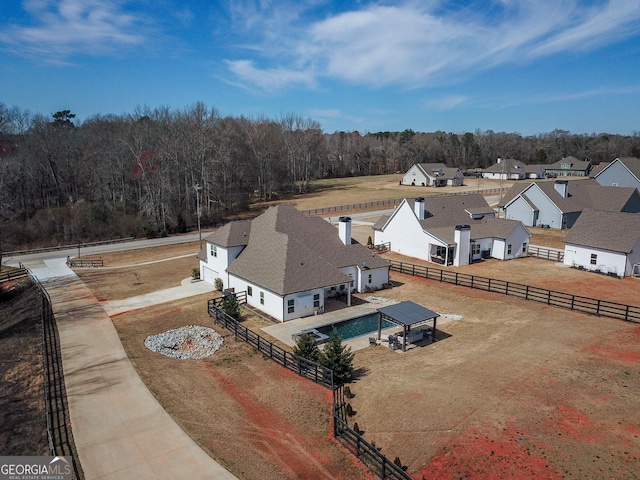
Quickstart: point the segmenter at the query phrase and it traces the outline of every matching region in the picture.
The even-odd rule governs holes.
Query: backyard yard
[[[356,415],[351,419],[391,460],[398,456],[415,478],[531,478],[635,478],[640,452],[640,414],[635,404],[640,392],[640,327],[626,322],[588,316],[495,294],[392,274],[393,288],[377,292],[381,297],[414,301],[440,313],[461,316],[459,320],[439,321],[440,341],[399,354],[383,346],[356,351],[357,378],[350,386],[355,396],[350,402]],[[167,410],[202,447],[240,478],[366,478],[367,474],[330,436],[330,392],[280,368],[220,329],[226,337],[224,347],[208,359],[193,361],[170,360],[144,348],[146,336],[189,324],[212,326],[206,312],[207,295],[112,316],[127,352],[143,380]],[[578,289],[622,302],[638,298],[639,280],[620,280],[586,273],[534,258],[504,262],[491,260],[472,265],[470,273],[572,291]],[[153,288],[168,288],[189,274],[191,266],[182,259],[166,260],[184,251],[178,246],[153,248],[151,264],[141,251],[134,259],[120,259],[116,253],[105,257],[105,264],[137,271],[139,280],[153,278]],[[90,273],[91,284],[105,300],[122,295],[123,284],[136,289],[134,275],[114,276],[115,268],[78,271],[83,278]],[[247,325],[262,325],[265,321],[247,320]]]

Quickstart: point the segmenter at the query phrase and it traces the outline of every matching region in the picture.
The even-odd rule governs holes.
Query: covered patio
[[[441,315],[411,301],[406,301],[377,309],[378,313],[378,333],[377,338],[380,342],[382,334],[382,323],[383,319],[400,326],[403,327],[402,340],[402,352],[406,351],[407,339],[411,334],[411,328],[420,325],[433,321],[433,325],[431,333],[431,343],[435,342],[437,318]]]

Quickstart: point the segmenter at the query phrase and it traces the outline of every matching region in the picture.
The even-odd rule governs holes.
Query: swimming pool
[[[331,336],[334,326],[339,334],[343,339],[348,339],[378,331],[378,313],[373,313],[364,316],[346,320],[333,324],[317,327],[316,328],[320,333]],[[393,323],[383,319],[382,324],[382,329],[393,327]]]

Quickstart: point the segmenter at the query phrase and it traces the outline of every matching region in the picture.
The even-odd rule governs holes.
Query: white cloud
[[[461,8],[447,2],[391,2],[369,4],[353,10],[327,16],[323,19],[300,24],[305,17],[298,11],[283,21],[257,20],[264,11],[254,9],[246,18],[249,25],[278,25],[261,38],[262,60],[277,56],[279,65],[286,65],[308,79],[313,75],[347,81],[355,85],[383,86],[392,85],[408,88],[447,84],[503,64],[529,62],[559,53],[597,49],[640,32],[640,3],[636,0],[618,0],[589,5],[585,1],[529,0],[495,0]],[[246,78],[237,70],[240,81],[250,83],[260,76],[254,68]],[[287,87],[286,78],[277,84],[282,88]],[[293,75],[291,80],[299,83]]]
[[[127,13],[122,1],[114,0],[27,0],[23,3],[24,9],[33,17],[33,24],[28,26],[14,24],[0,30],[0,42],[13,51],[24,55],[40,57],[52,62],[64,62],[70,56],[78,53],[103,54],[116,51],[121,48],[138,46],[145,41],[145,36],[139,33],[145,29],[141,18],[132,13]]]
[[[231,72],[246,83],[267,91],[273,91],[292,85],[312,86],[314,82],[314,78],[312,73],[308,71],[298,71],[281,68],[273,68],[261,69],[256,67],[252,61],[247,60],[227,61],[226,62]]]
[[[457,96],[447,96],[439,98],[429,99],[426,103],[428,108],[441,111],[449,110],[454,108],[467,102],[467,98],[463,96]]]

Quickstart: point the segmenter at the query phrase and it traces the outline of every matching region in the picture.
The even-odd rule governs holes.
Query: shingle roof
[[[602,162],[593,167],[590,173],[590,178],[594,178],[600,174],[605,168],[609,166],[612,162]]]
[[[619,159],[631,172],[639,181],[640,179],[640,159],[633,157],[621,157],[617,159]]]
[[[442,175],[438,176],[438,178],[450,179],[454,178],[459,169],[452,167],[448,167],[443,163],[419,163],[418,165],[424,172],[426,174],[433,177],[436,172],[442,172]]]
[[[308,217],[289,205],[279,205],[270,208],[263,214],[251,221],[251,226],[248,244],[236,260],[226,269],[229,273],[245,279],[276,293],[282,295],[343,283],[351,281],[350,277],[337,269],[343,267],[365,264],[369,268],[381,268],[389,265],[387,261],[374,254],[367,248],[360,244],[344,245],[338,235],[338,230],[320,217]]]
[[[511,174],[526,171],[526,165],[522,162],[518,160],[512,159],[501,159],[500,163],[497,163],[483,170],[483,172],[490,173],[498,173]]]
[[[476,214],[484,211],[486,215],[494,215],[495,211],[490,207],[483,196],[479,194],[468,194],[464,195],[438,196],[425,197],[425,219],[419,221],[424,229],[445,226],[454,226],[458,224],[467,224],[471,219],[469,212]],[[415,212],[415,199],[407,199],[407,202]]]
[[[546,167],[546,170],[555,170],[578,171],[587,171],[591,166],[591,161],[589,160],[582,161],[572,156],[568,156]],[[568,164],[570,168],[562,168],[562,166]]]
[[[372,229],[377,230],[381,230],[382,228],[390,218],[390,215],[382,215],[375,223],[372,227]]]
[[[593,210],[585,210],[580,216],[564,239],[564,243],[629,254],[640,238],[640,214],[617,212],[605,212]]]
[[[206,237],[204,241],[223,247],[227,248],[247,245],[252,224],[250,220],[242,220],[228,223]]]
[[[592,177],[596,177],[606,168],[617,160],[621,163],[640,181],[640,159],[633,157],[620,157],[612,162],[604,162],[598,165],[596,171],[591,174]]]
[[[563,213],[579,212],[589,208],[606,211],[620,212],[632,197],[637,194],[636,189],[629,187],[613,187],[600,185],[595,179],[585,179],[576,180],[566,180],[568,196],[564,197],[556,190],[554,180],[547,180],[532,182],[526,185],[516,184],[510,189],[500,202],[498,206],[503,207],[508,204],[533,184],[540,188]],[[528,197],[527,202],[532,203]]]
[[[423,229],[442,241],[450,245],[454,245],[455,225],[466,224],[471,226],[471,239],[490,238],[507,239],[521,222],[493,217],[495,212],[487,203],[485,198],[479,194],[467,194],[462,195],[425,197],[425,214],[428,218],[418,221]],[[415,199],[406,199],[407,203],[411,208],[415,210]],[[486,213],[484,217],[479,219],[473,219],[470,214]]]
[[[485,239],[490,238],[506,240],[521,223],[521,221],[490,217],[486,217],[479,220],[469,220],[465,223],[471,227],[470,234],[471,240]],[[455,245],[455,225],[426,228],[429,234],[449,245]]]

